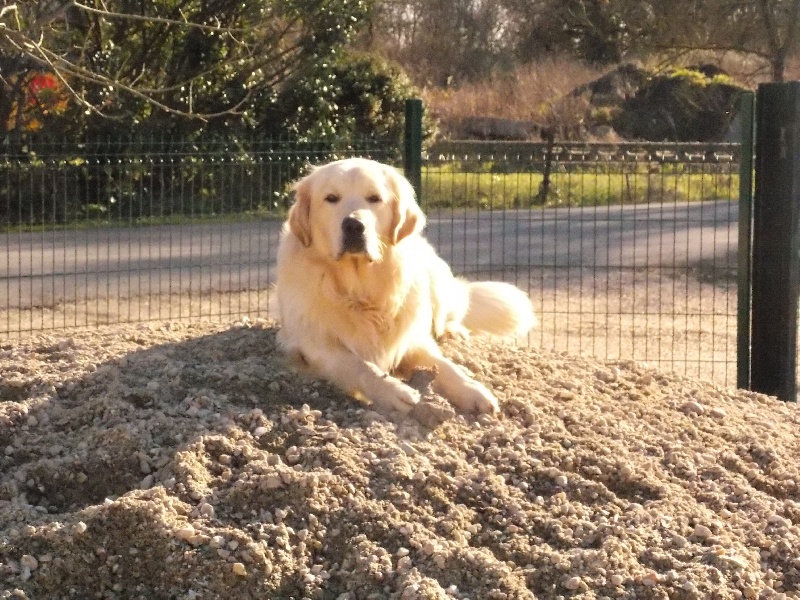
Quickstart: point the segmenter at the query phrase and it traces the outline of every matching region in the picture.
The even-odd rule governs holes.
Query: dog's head
[[[306,247],[313,247],[322,254],[336,260],[349,256],[362,257],[369,261],[380,261],[386,248],[398,244],[404,239],[421,231],[426,221],[415,199],[413,188],[407,180],[392,167],[368,159],[352,158],[334,162],[315,168],[294,186],[296,200],[289,213],[288,222],[290,230]]]

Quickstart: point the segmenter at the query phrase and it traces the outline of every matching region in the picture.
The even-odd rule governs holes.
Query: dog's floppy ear
[[[392,167],[386,167],[386,171],[394,196],[393,207],[394,213],[391,231],[391,243],[396,244],[410,235],[421,232],[425,225],[425,216],[416,201],[413,187],[408,180]]]
[[[306,247],[310,246],[312,240],[311,235],[310,213],[311,209],[311,193],[309,180],[310,176],[307,176],[294,184],[293,189],[295,193],[295,202],[289,211],[288,216],[288,222],[290,230],[302,243]]]

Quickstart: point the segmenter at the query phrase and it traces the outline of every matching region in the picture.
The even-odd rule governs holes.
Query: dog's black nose
[[[363,223],[359,220],[353,217],[348,217],[343,220],[342,225],[342,229],[345,236],[351,236],[353,237],[360,236],[365,232],[365,227]]]

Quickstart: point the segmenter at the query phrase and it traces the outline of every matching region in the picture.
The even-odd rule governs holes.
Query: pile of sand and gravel
[[[391,421],[321,383],[300,379],[282,366],[271,325],[244,323],[233,326],[126,326],[30,337],[0,348],[0,598],[59,599],[318,599],[727,598],[800,598],[800,413],[795,405],[626,362],[609,363],[473,340],[446,343],[446,352],[494,390],[503,408],[499,417],[453,417],[431,430],[409,420]]]

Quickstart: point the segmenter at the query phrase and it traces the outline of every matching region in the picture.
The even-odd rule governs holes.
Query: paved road
[[[62,301],[207,291],[231,291],[263,288],[274,282],[275,258],[280,222],[260,222],[93,229],[69,231],[0,234],[0,307],[48,306]],[[720,262],[729,261],[736,251],[738,208],[736,202],[717,202],[509,211],[443,211],[429,215],[428,237],[458,273],[482,273],[543,267],[569,267],[684,266],[713,260]]]

